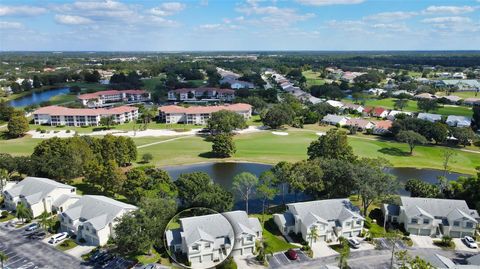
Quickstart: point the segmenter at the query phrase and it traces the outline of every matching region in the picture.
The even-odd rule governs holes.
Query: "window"
[[[460,222],[458,221],[454,221],[453,224],[453,226],[460,226]]]
[[[247,241],[253,241],[253,236],[248,236],[247,239]]]
[[[210,243],[206,243],[205,246],[206,249],[210,248],[211,244]]]
[[[429,224],[429,219],[424,219],[423,222],[423,224]]]
[[[346,222],[346,226],[349,227],[347,226],[351,226],[351,222]]]
[[[356,223],[357,225],[361,225],[362,220],[361,222],[361,220],[357,220]]]
[[[415,218],[412,218],[411,221],[412,224],[417,224],[418,222],[419,221]]]
[[[466,222],[466,228],[473,228],[473,223],[471,222]]]
[[[194,245],[193,247],[192,245],[192,250],[199,250],[199,246],[198,245]]]

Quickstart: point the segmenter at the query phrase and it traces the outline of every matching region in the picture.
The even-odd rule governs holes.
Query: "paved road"
[[[0,226],[0,250],[8,255],[9,258],[5,265],[7,268],[14,269],[23,269],[46,268],[52,269],[57,268],[62,269],[67,268],[71,269],[82,268],[89,268],[83,265],[82,266],[82,261],[58,250],[40,241],[27,239],[27,238],[21,234],[24,233],[23,229],[17,229],[5,228],[3,222]]]

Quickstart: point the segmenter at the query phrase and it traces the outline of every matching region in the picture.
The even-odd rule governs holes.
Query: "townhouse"
[[[440,121],[442,120],[442,116],[438,114],[424,113],[419,113],[417,117],[418,119],[427,120],[425,121],[435,122]]]
[[[38,109],[33,112],[34,124],[39,125],[64,126],[99,126],[101,118],[106,117],[113,117],[113,121],[118,124],[120,124],[138,119],[138,108],[131,106],[122,106],[109,109],[101,108],[96,109],[78,108],[70,108],[58,106],[46,106]]]
[[[322,118],[321,122],[323,122],[323,123],[337,126],[342,126],[346,125],[348,121],[351,118],[339,115],[328,114]]]
[[[192,268],[209,268],[222,261],[229,256],[232,251],[235,240],[235,236],[233,228],[229,221],[220,213],[207,215],[181,218],[178,220],[181,228],[166,230],[165,235],[167,247],[174,257],[186,256],[188,262]]]
[[[432,236],[436,236],[440,237],[446,235],[456,238],[467,236],[473,236],[476,228],[480,220],[479,214],[476,210],[470,209],[464,200],[456,200],[428,198],[401,197],[400,205],[384,204],[382,209],[386,222],[397,223],[404,226],[405,230],[414,235]]]
[[[5,198],[4,201],[7,210],[16,210],[17,205],[21,203],[29,209],[33,217],[35,218],[39,216],[44,212],[51,213],[57,211],[61,211],[69,205],[67,201],[71,196],[75,196],[76,188],[65,184],[60,183],[50,179],[37,177],[26,177],[26,178],[5,190],[4,190],[3,194]]]
[[[274,221],[283,235],[293,233],[301,235],[306,242],[310,242],[310,238],[314,242],[336,240],[340,237],[351,237],[360,235],[362,231],[365,218],[361,216],[358,208],[354,206],[348,199],[331,199],[327,200],[321,200],[306,202],[287,204],[287,209],[285,213],[273,215]],[[312,229],[315,229],[317,233],[317,239],[311,238]]]
[[[184,88],[172,90],[168,92],[167,99],[170,101],[195,102],[196,101],[215,101],[230,102],[234,100],[235,96],[235,91],[231,89],[211,88],[204,87],[202,88]]]
[[[84,240],[86,244],[96,246],[101,246],[106,244],[109,238],[115,236],[114,230],[119,218],[125,214],[136,210],[137,207],[104,196],[92,195],[84,195],[69,207],[69,208],[59,215],[60,225],[60,229],[65,232],[76,235],[77,240],[82,241]]]
[[[449,115],[446,120],[446,124],[447,124],[452,127],[470,127],[472,121],[470,117],[462,116]]]
[[[235,112],[241,115],[246,119],[250,119],[252,112],[252,106],[248,104],[240,103],[228,105],[208,106],[196,106],[184,107],[173,105],[159,107],[159,117],[161,121],[170,124],[182,123],[189,124],[202,125],[206,124],[212,113],[217,112],[222,110],[226,110]]]
[[[222,213],[223,216],[229,221],[233,228],[235,236],[235,241],[233,245],[232,256],[243,256],[255,253],[256,249],[255,242],[262,238],[262,227],[258,218],[248,217],[247,213],[244,211],[237,210],[239,211],[234,211]]]
[[[151,100],[151,94],[143,90],[137,90],[113,90],[101,91],[93,93],[82,94],[77,96],[77,100],[78,98],[84,106],[91,108],[96,108],[100,107],[111,106],[116,103],[122,102],[127,103],[134,103],[145,102]]]

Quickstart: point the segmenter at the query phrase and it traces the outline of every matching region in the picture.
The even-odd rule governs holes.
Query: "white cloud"
[[[12,6],[0,5],[0,16],[16,15],[17,16],[33,16],[40,15],[47,12],[45,8],[33,6],[28,6],[24,5],[18,6]]]
[[[408,12],[398,11],[396,12],[384,12],[371,15],[365,17],[363,18],[369,20],[382,21],[395,21],[408,19],[417,15],[419,14],[415,12]]]
[[[472,12],[475,11],[475,8],[471,6],[428,6],[423,12],[423,13],[428,14],[451,14],[455,15]]]
[[[427,23],[464,23],[471,22],[471,19],[467,17],[455,16],[451,16],[453,17],[439,17],[423,19],[422,22]]]
[[[246,15],[246,19],[242,16],[239,18],[246,23],[271,27],[284,27],[289,26],[298,22],[307,20],[315,16],[313,13],[300,13],[296,10],[291,8],[281,8],[273,5],[269,6],[264,6],[258,5],[258,1],[254,0],[249,0],[251,1],[247,1],[247,5],[241,6],[236,8],[236,12],[237,11]]]
[[[55,15],[55,21],[60,24],[71,25],[81,25],[93,23],[94,22],[90,19],[85,17],[73,15]]]
[[[23,24],[19,22],[5,21],[0,21],[0,29],[23,29],[24,27],[24,25]]]
[[[337,5],[342,5],[359,4],[364,2],[364,0],[295,0],[298,2],[304,5],[318,6]]]
[[[166,2],[157,7],[152,8],[147,12],[155,16],[169,16],[179,12],[185,9],[185,4],[177,2]]]

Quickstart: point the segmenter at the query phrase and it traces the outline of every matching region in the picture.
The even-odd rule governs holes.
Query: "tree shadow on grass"
[[[204,152],[199,154],[198,156],[204,158],[212,159],[213,158],[218,158],[218,156],[214,153],[210,151],[208,152]]]
[[[388,147],[390,148],[383,148],[378,150],[379,152],[387,155],[396,156],[406,157],[407,156],[411,156],[409,153],[402,150],[398,148],[392,147]]]

